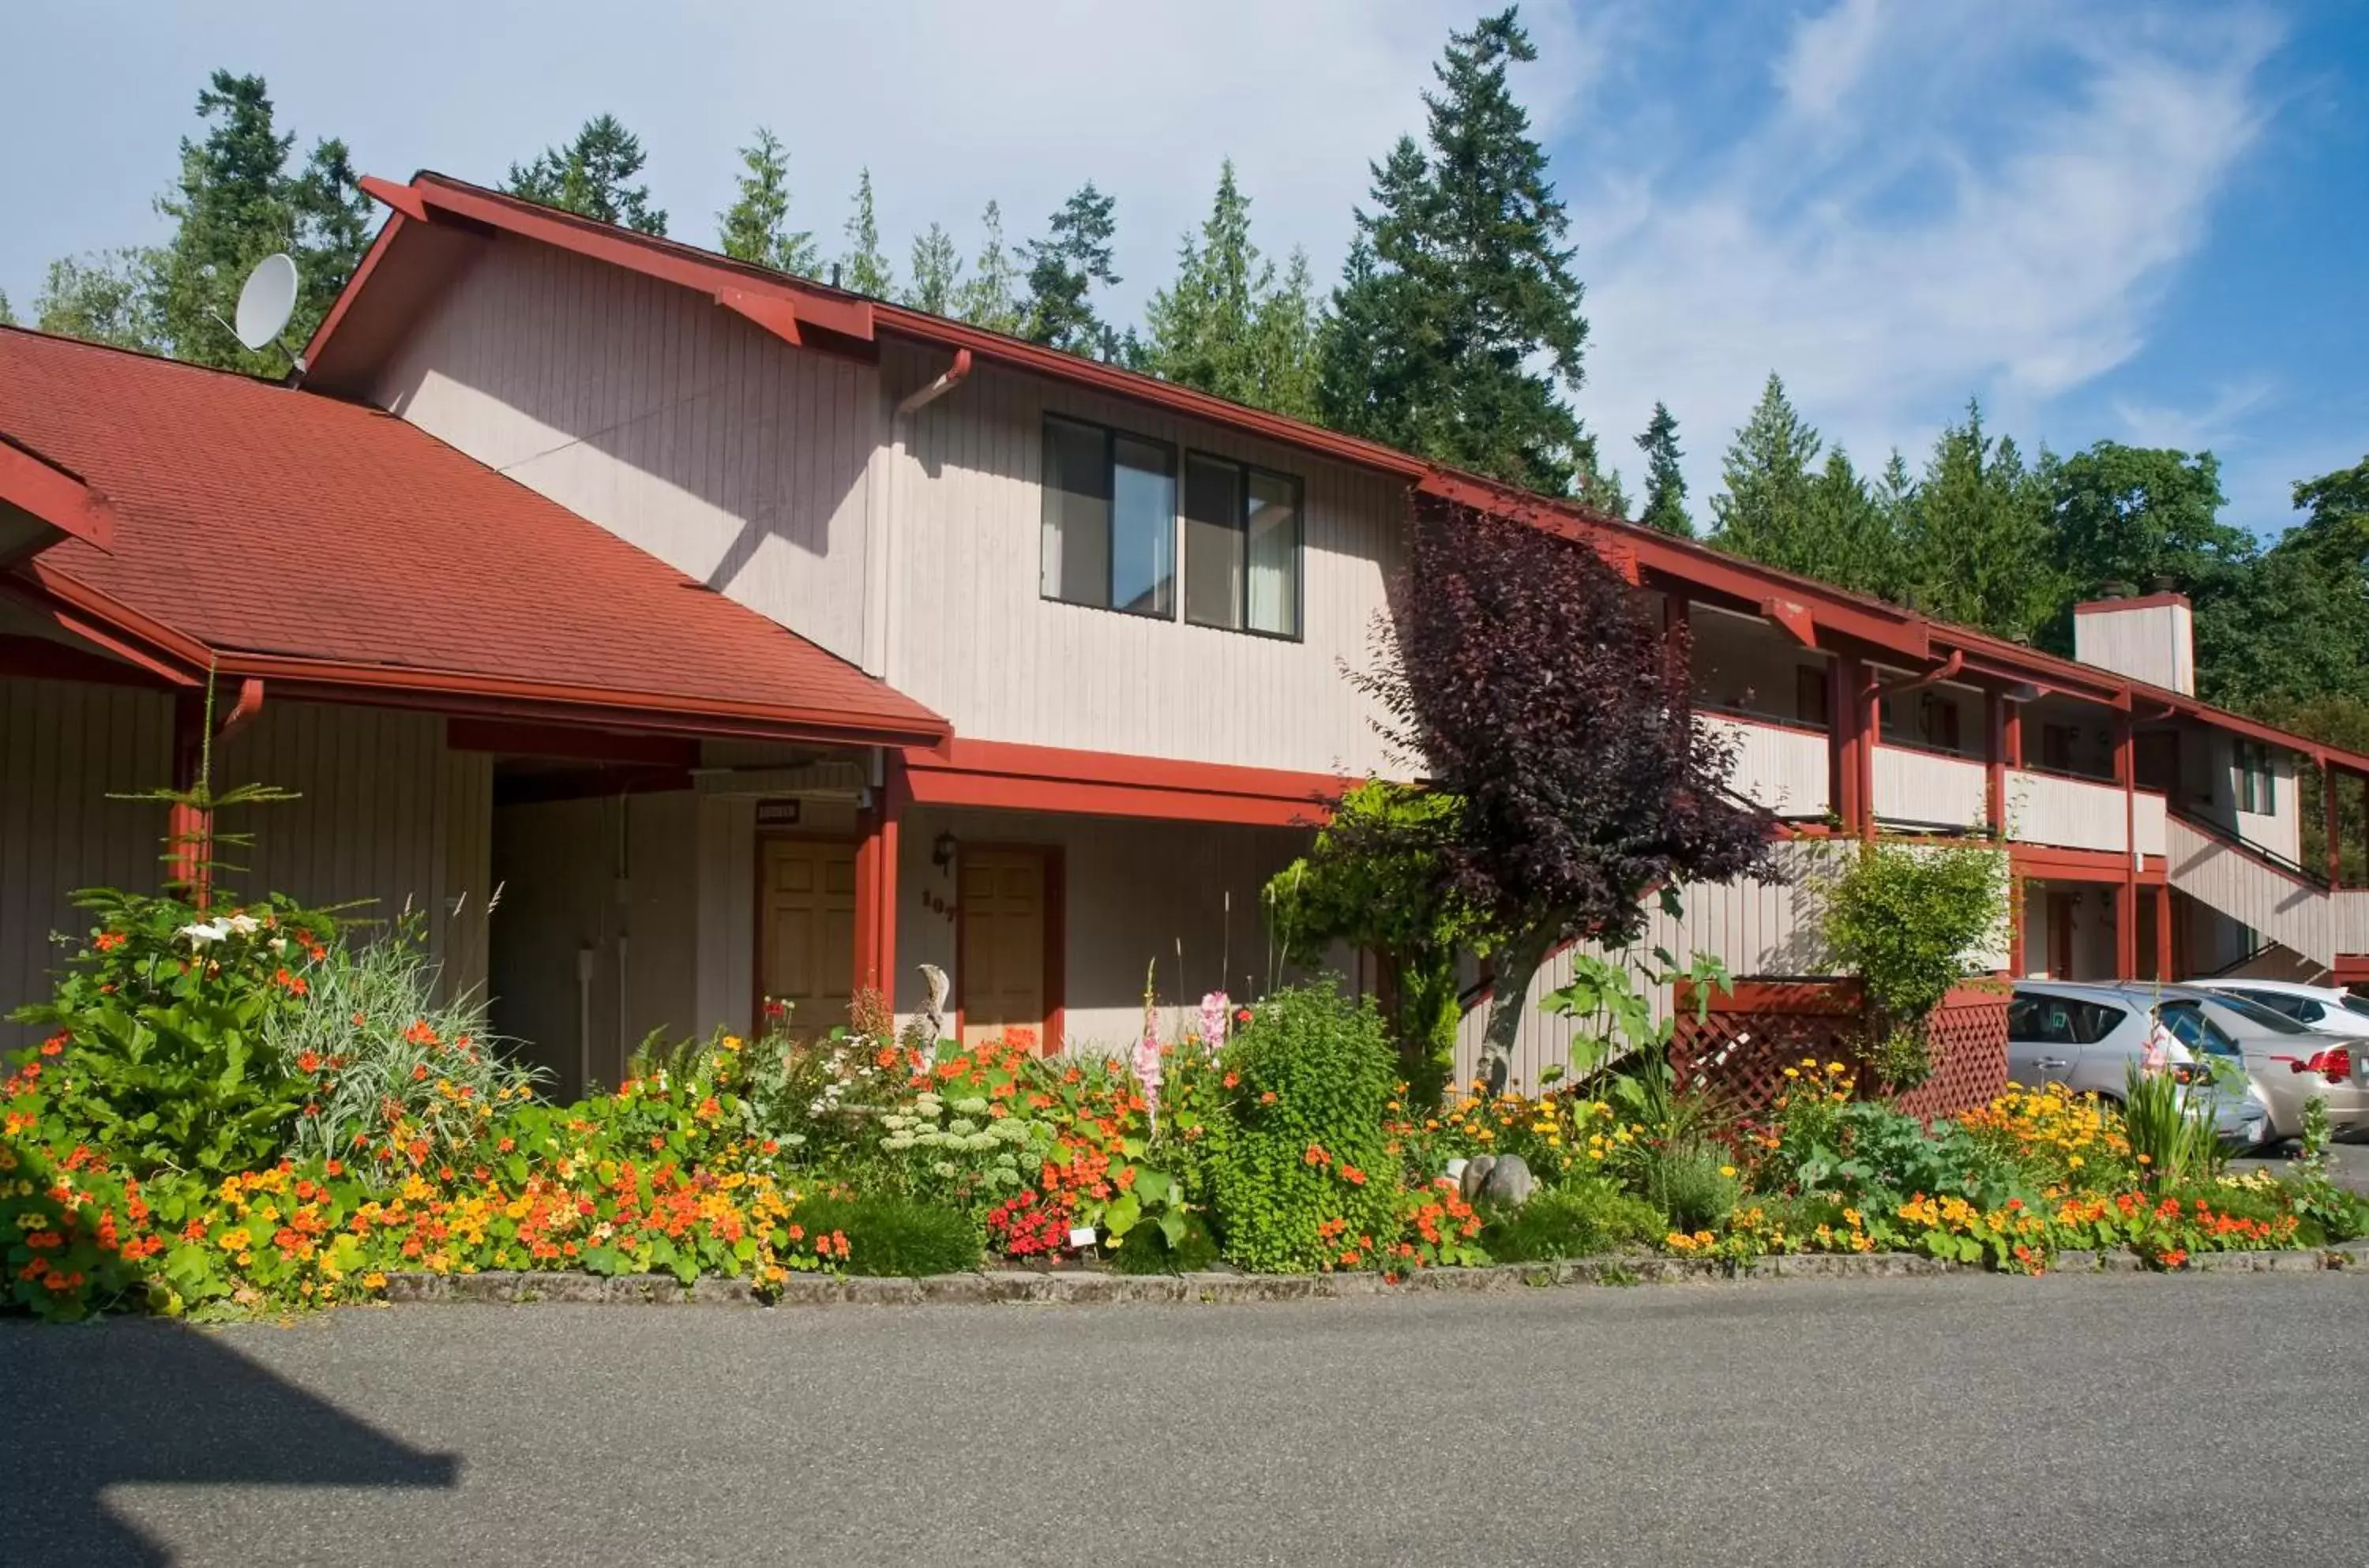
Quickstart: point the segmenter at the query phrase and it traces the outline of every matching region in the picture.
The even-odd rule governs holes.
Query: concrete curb
[[[1314,1275],[1252,1275],[1218,1271],[1170,1276],[999,1269],[916,1278],[793,1274],[770,1301],[750,1280],[706,1277],[687,1288],[667,1274],[601,1276],[580,1273],[495,1271],[449,1276],[416,1272],[389,1275],[385,1299],[392,1303],[553,1303],[704,1306],[1133,1305],[1191,1302],[1214,1305],[1366,1298],[1414,1293],[1497,1293],[1581,1285],[1681,1284],[1746,1279],[1924,1277],[1986,1270],[1915,1253],[1772,1254],[1738,1267],[1719,1260],[1637,1254],[1418,1271],[1392,1284],[1372,1271]],[[2226,1273],[2348,1271],[2369,1276],[2369,1239],[2316,1250],[2198,1253],[2190,1258],[2186,1273]],[[2119,1252],[2059,1253],[2050,1273],[2143,1273],[2139,1258]]]

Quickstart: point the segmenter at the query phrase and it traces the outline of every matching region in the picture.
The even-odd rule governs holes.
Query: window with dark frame
[[[1825,727],[1828,722],[1829,674],[1825,668],[1803,665],[1796,667],[1795,692],[1796,716],[1802,722]]]
[[[1184,475],[1184,616],[1195,624],[1288,638],[1300,636],[1303,511],[1299,480],[1202,452],[1187,453]]]
[[[1175,611],[1176,460],[1170,446],[1084,422],[1049,414],[1045,418],[1040,591],[1045,599],[1172,620]]]
[[[2257,741],[2238,740],[2236,744],[2237,809],[2250,814],[2272,815],[2276,813],[2275,776],[2268,746]]]

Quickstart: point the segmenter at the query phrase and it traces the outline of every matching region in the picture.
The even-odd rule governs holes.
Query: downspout
[[[879,678],[893,688],[898,679],[894,660],[894,608],[898,595],[894,544],[901,524],[897,503],[898,475],[905,465],[910,419],[921,409],[946,395],[967,379],[973,367],[973,355],[967,348],[957,349],[944,372],[897,403],[891,416],[889,463],[881,510],[881,525],[874,542],[882,563],[880,596],[876,606],[882,619],[878,641]]]

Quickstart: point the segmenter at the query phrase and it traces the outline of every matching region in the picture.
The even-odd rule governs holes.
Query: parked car
[[[2332,1133],[2349,1138],[2369,1132],[2369,1041],[2320,1032],[2248,997],[2228,992],[2182,987],[2167,989],[2156,1011],[2176,1037],[2209,1054],[2223,1055],[2235,1048],[2268,1104],[2276,1138],[2282,1140],[2300,1136],[2306,1104],[2314,1097],[2326,1101]]]
[[[2284,1015],[2303,1026],[2329,1035],[2369,1041],[2369,1001],[2337,988],[2285,981],[2242,979],[2214,979],[2193,982],[2201,989],[2244,998]]]
[[[2154,986],[2051,982],[2018,982],[2010,1001],[2008,1029],[2009,1079],[2031,1088],[2055,1082],[2118,1104],[2124,1094],[2128,1067],[2147,1056],[2152,1043],[2160,1046],[2168,1070],[2192,1093],[2210,1096],[2218,1130],[2225,1140],[2252,1147],[2281,1138],[2268,1098],[2249,1070],[2244,1087],[2216,1088],[2209,1054],[2215,1036],[2210,1029],[2180,1027],[2167,1018],[2168,1040],[2156,1040],[2158,1010],[2169,1002],[2175,1015],[2199,1012],[2200,998],[2171,995]],[[2242,1060],[2242,1050],[2223,1032],[2218,1038],[2230,1061]]]

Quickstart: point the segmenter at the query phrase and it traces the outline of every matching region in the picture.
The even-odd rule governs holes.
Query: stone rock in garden
[[[1494,1205],[1506,1208],[1518,1207],[1532,1195],[1535,1179],[1522,1156],[1510,1153],[1494,1159],[1481,1188],[1482,1197]]]
[[[1485,1181],[1495,1162],[1494,1156],[1484,1154],[1472,1157],[1466,1162],[1459,1178],[1460,1195],[1468,1204],[1478,1200]]]

